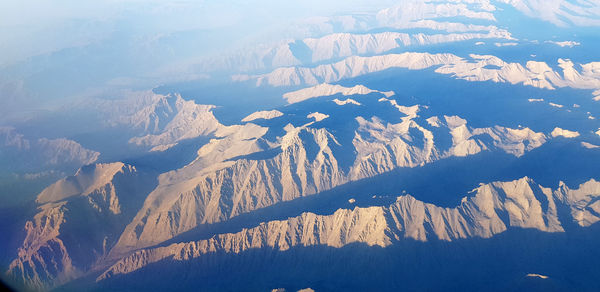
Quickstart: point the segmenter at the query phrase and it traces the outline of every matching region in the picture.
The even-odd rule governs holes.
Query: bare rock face
[[[135,131],[139,135],[130,139],[129,143],[148,148],[154,151],[163,151],[175,145],[182,140],[211,135],[216,131],[223,127],[212,113],[214,106],[210,105],[200,105],[190,100],[185,100],[178,94],[161,95],[149,91],[130,95],[124,100],[100,102],[99,107],[104,113],[109,124],[113,126],[124,126]]]
[[[160,186],[149,196],[142,209],[127,228],[115,249],[121,251],[137,246],[148,246],[167,239],[193,228],[200,224],[218,222],[249,211],[269,206],[282,201],[286,201],[328,189],[344,181],[332,152],[329,143],[335,143],[332,136],[324,129],[306,129],[302,131],[290,132],[283,137],[279,154],[272,158],[263,160],[242,159],[225,163],[223,169],[172,185]],[[308,159],[304,143],[316,143],[316,156],[312,159]],[[298,135],[306,135],[307,141],[303,141]]]
[[[600,221],[600,204],[597,197],[600,192],[600,183],[593,179],[583,184],[577,189],[569,189],[565,184],[561,182],[558,190],[555,191],[555,196],[559,198],[564,204],[569,206],[570,213],[576,224],[582,227],[586,227]]]
[[[253,77],[256,81],[257,85],[283,86],[306,85],[316,85],[322,83],[329,83],[348,78],[352,78],[370,73],[377,72],[392,68],[423,69],[438,65],[461,63],[465,61],[461,58],[452,54],[440,54],[414,53],[409,53],[383,55],[371,57],[365,57],[353,56],[332,64],[320,65],[314,68],[302,67],[285,67],[276,69],[269,73]]]
[[[252,76],[245,76],[244,80],[254,80],[257,86],[265,85],[274,86],[295,86],[300,85],[311,86],[323,83],[330,83],[371,73],[383,71],[392,68],[403,68],[411,70],[421,70],[427,68],[437,67],[435,73],[451,75],[456,78],[471,81],[490,81],[531,86],[539,88],[552,89],[563,87],[590,89],[600,88],[600,79],[594,71],[597,66],[597,61],[581,65],[582,70],[578,71],[572,61],[559,59],[557,63],[563,72],[555,71],[545,62],[530,61],[525,64],[506,62],[496,56],[471,54],[469,60],[450,53],[437,53],[439,54],[407,52],[399,54],[388,54],[372,56],[352,56],[334,63],[325,64],[314,67],[284,67],[278,68],[269,73]]]
[[[395,93],[392,91],[387,92],[383,92],[376,90],[370,89],[362,85],[358,85],[351,87],[344,87],[340,85],[333,85],[324,83],[315,86],[306,88],[291,92],[285,93],[282,97],[290,104],[291,104],[317,97],[328,96],[339,94],[346,96],[351,95],[366,95],[372,93],[380,93],[388,97],[393,96]]]
[[[199,156],[195,161],[181,169],[161,175],[159,186],[149,195],[141,209],[125,230],[111,253],[115,256],[163,242],[200,225],[225,221],[233,217],[282,202],[323,192],[348,182],[376,176],[399,168],[421,166],[447,157],[472,155],[485,151],[500,151],[519,156],[546,143],[546,136],[542,133],[537,133],[527,128],[513,129],[498,126],[490,128],[474,128],[467,126],[467,121],[455,116],[431,117],[422,125],[416,121],[421,106],[406,107],[384,97],[377,102],[390,107],[402,122],[392,124],[374,116],[369,120],[359,116],[355,118],[356,127],[352,139],[344,144],[333,134],[334,130],[318,126],[321,122],[337,118],[332,116],[324,120],[316,120],[301,126],[286,125],[281,136],[267,139],[266,128],[250,124],[238,127],[222,138],[213,140],[199,150]],[[451,145],[438,145],[437,134],[453,137]]]
[[[120,163],[88,165],[74,175],[61,180],[44,190],[37,198],[37,202],[41,204],[38,213],[25,225],[26,237],[18,253],[18,257],[10,264],[8,275],[32,289],[43,290],[66,282],[79,276],[106,255],[122,230],[127,221],[129,221],[143,198],[145,185],[152,185],[134,167]]]
[[[128,129],[133,135],[129,140],[130,144],[146,148],[152,151],[163,151],[177,145],[181,140],[196,138],[202,136],[210,136],[220,129],[225,127],[217,121],[212,112],[215,106],[197,104],[191,100],[185,100],[178,94],[157,94],[151,91],[130,92],[120,99],[112,100],[92,99],[82,108],[86,109],[93,108],[100,116],[104,127]]]
[[[268,111],[258,111],[251,114],[247,116],[241,120],[243,122],[247,122],[259,119],[264,119],[266,120],[275,118],[279,117],[283,115],[284,114],[277,110],[270,110]]]
[[[488,238],[512,228],[526,228],[549,232],[563,232],[563,222],[582,222],[583,217],[588,216],[586,224],[600,219],[579,213],[590,200],[600,196],[600,183],[591,180],[581,185],[579,189],[571,190],[562,185],[558,190],[553,191],[537,184],[529,178],[525,177],[514,181],[484,184],[473,190],[469,197],[465,197],[459,206],[452,208],[444,208],[420,201],[409,195],[399,196],[395,202],[388,206],[347,209],[340,209],[329,215],[306,213],[285,220],[264,222],[257,226],[234,233],[220,234],[206,240],[178,243],[163,247],[144,249],[137,251],[114,264],[98,277],[98,282],[120,274],[127,274],[143,268],[149,264],[163,260],[184,261],[214,252],[239,253],[249,249],[268,248],[283,251],[296,246],[306,246],[319,245],[338,247],[357,242],[384,247],[407,238],[422,241],[434,239],[448,241],[475,237]],[[572,217],[559,218],[557,210],[559,206],[573,207]]]
[[[185,260],[194,258],[206,253],[219,251],[237,253],[252,248],[273,248],[279,250],[286,250],[291,247],[296,246],[324,245],[340,247],[347,243],[354,242],[368,242],[372,245],[384,246],[390,243],[389,238],[385,235],[386,229],[384,215],[381,208],[372,207],[366,209],[340,210],[331,216],[325,216],[308,213],[283,221],[275,221],[263,223],[255,228],[245,229],[239,233],[218,235],[208,240],[175,244],[165,247],[141,250],[119,261],[97,279],[101,280],[119,274],[128,273],[144,267],[146,265],[167,258],[173,258],[177,253],[176,260]]]
[[[144,117],[152,117],[152,120],[144,122],[145,125],[150,125],[152,130],[146,136],[132,138],[129,142],[139,145],[155,147],[160,146],[171,145],[184,139],[188,139],[208,135],[214,132],[222,126],[213,115],[211,111],[215,106],[209,105],[198,105],[192,101],[185,101],[178,95],[174,96],[166,96],[160,99],[158,103],[149,108],[142,109],[142,111],[137,113]],[[170,119],[162,119],[158,114],[156,107],[161,105],[166,108],[161,111],[170,113],[171,116],[167,115]],[[148,115],[145,111],[152,110],[152,114]],[[172,106],[169,102],[173,103]]]
[[[558,218],[556,204],[551,189],[544,188],[536,184],[530,179],[526,177],[521,179],[509,182],[495,182],[490,184],[482,185],[473,191],[474,196],[469,198],[463,198],[461,204],[455,208],[441,208],[434,205],[421,202],[410,196],[399,197],[389,208],[394,228],[402,232],[396,233],[396,240],[404,237],[424,241],[432,238],[450,241],[461,238],[478,237],[488,238],[504,231],[511,227],[532,228],[547,232],[555,232],[564,231]]]
[[[84,167],[78,170],[76,174],[62,179],[42,191],[37,197],[36,202],[42,204],[61,201],[73,196],[89,196],[96,191],[107,186],[112,187],[112,181],[117,174],[121,174],[135,172],[135,168],[121,163],[113,163],[109,164],[98,164]],[[117,197],[112,197],[108,200],[117,200]],[[109,191],[108,195],[115,195]],[[119,213],[118,210],[114,210],[114,213]],[[118,206],[118,202],[114,203]]]
[[[195,160],[182,168],[160,174],[157,185],[147,182],[135,167],[121,163],[99,164],[83,167],[73,176],[60,180],[40,193],[36,201],[41,205],[39,213],[26,226],[27,236],[8,273],[20,282],[40,289],[53,287],[103,268],[108,264],[122,259],[128,263],[122,270],[134,270],[149,263],[172,255],[172,248],[152,248],[200,226],[220,222],[270,206],[327,191],[350,182],[377,176],[396,169],[417,167],[450,157],[474,155],[486,151],[504,152],[517,157],[544,144],[548,138],[527,128],[512,129],[500,126],[485,128],[471,128],[467,121],[457,116],[432,116],[425,119],[420,116],[426,108],[419,105],[405,106],[390,98],[393,92],[382,92],[356,87],[347,94],[362,95],[358,107],[374,106],[382,116],[337,116],[329,111],[304,113],[300,124],[286,122],[289,114],[277,111],[241,125],[222,126],[208,109],[203,113],[195,103],[181,101],[179,97],[155,96],[149,104],[143,104],[128,121],[147,130],[146,138],[168,148],[168,143],[199,135],[212,135],[213,139],[199,149]],[[405,237],[426,241],[433,236],[444,241],[475,236],[488,237],[514,226],[550,231],[562,231],[553,203],[536,204],[547,193],[534,189],[526,180],[513,189],[503,191],[509,184],[480,189],[476,197],[453,209],[441,208],[403,195],[391,206],[337,210],[335,217],[307,213],[295,219],[273,222],[243,231],[245,235],[220,235],[208,241],[187,247],[192,255],[199,256],[208,250],[243,251],[249,247],[286,249],[294,246],[325,245],[339,247],[355,242],[386,246]],[[336,94],[344,94],[344,88],[325,86]],[[280,233],[275,240],[263,233]],[[505,197],[518,196],[518,204]],[[506,215],[514,211],[514,216],[508,222]],[[164,111],[155,119],[144,119]],[[261,121],[271,123],[270,127],[261,126]],[[345,107],[338,110],[353,110]]]

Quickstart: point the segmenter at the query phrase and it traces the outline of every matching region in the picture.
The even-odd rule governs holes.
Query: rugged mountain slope
[[[386,115],[385,119],[375,116],[368,118],[360,116],[353,118],[342,112],[323,115],[325,119],[317,121],[302,120],[303,124],[296,126],[285,122],[290,116],[286,115],[269,120],[269,123],[282,122],[283,129],[274,126],[269,129],[246,123],[245,128],[252,129],[247,135],[236,134],[213,140],[199,150],[199,159],[181,169],[161,175],[159,185],[147,198],[142,208],[128,226],[113,250],[115,256],[132,250],[157,244],[203,224],[225,221],[233,217],[278,203],[318,193],[349,182],[375,176],[402,167],[416,167],[448,157],[473,155],[485,151],[500,151],[518,156],[545,143],[546,136],[526,128],[512,129],[498,126],[491,128],[469,128],[465,120],[458,117],[431,117],[426,121],[417,117],[421,107],[417,105],[409,107],[400,105],[394,100],[383,97],[378,100],[372,96],[365,96],[360,100],[374,110]],[[339,124],[347,128],[339,129]],[[282,135],[270,134],[278,132]]]
[[[50,168],[59,168],[63,169],[72,167],[77,168],[83,165],[92,163],[98,159],[100,153],[85,148],[77,142],[63,138],[55,139],[40,138],[34,140],[28,139],[11,127],[0,127],[0,161],[3,161],[3,168],[9,168],[13,170],[38,171]]]
[[[228,70],[241,73],[245,72],[266,71],[281,67],[317,64],[323,62],[331,62],[351,55],[369,55],[380,54],[395,49],[410,46],[419,46],[479,39],[497,39],[514,40],[509,32],[492,24],[496,21],[493,12],[497,9],[487,1],[462,3],[438,1],[423,2],[419,1],[409,1],[400,5],[374,12],[319,18],[297,24],[298,32],[293,33],[295,40],[288,40],[246,48],[214,58],[202,61],[199,66],[206,72]],[[390,30],[390,28],[399,29],[422,30],[423,32],[410,33],[391,31],[376,33],[371,31]],[[455,20],[456,17],[463,17],[460,21]],[[480,25],[481,21],[488,25]]]
[[[424,241],[432,239],[450,241],[463,238],[480,237],[487,238],[511,228],[528,228],[548,232],[564,232],[563,223],[575,222],[585,227],[600,220],[597,213],[592,213],[596,208],[592,202],[600,196],[600,183],[592,180],[580,185],[578,189],[571,190],[563,184],[556,191],[543,187],[526,177],[518,180],[507,182],[496,182],[479,186],[455,208],[444,208],[419,201],[409,195],[401,196],[392,204],[386,207],[353,208],[353,210],[341,209],[330,215],[322,215],[307,213],[281,221],[264,222],[258,226],[235,233],[221,234],[206,240],[173,244],[163,247],[140,250],[120,260],[98,277],[99,281],[121,274],[126,274],[143,268],[149,264],[163,260],[184,261],[211,253],[240,253],[246,250],[265,248],[283,251],[296,246],[324,246],[339,247],[358,242],[364,243],[370,246],[376,245],[384,247],[406,238]],[[571,213],[567,216],[559,215],[558,209],[564,207],[571,208]]]
[[[377,14],[377,19],[380,24],[385,25],[391,25],[399,23],[405,23],[411,21],[425,19],[445,18],[454,17],[463,17],[473,19],[479,19],[493,21],[496,19],[492,12],[497,9],[488,1],[484,0],[482,1],[425,1],[409,1],[405,4],[400,5],[380,10]],[[467,3],[473,4],[471,7]]]
[[[512,39],[509,32],[503,30],[493,29],[486,33],[461,33],[439,34],[427,34],[421,33],[413,34],[393,32],[387,32],[372,34],[353,34],[345,33],[333,34],[318,38],[311,38],[305,39],[301,42],[310,50],[310,63],[316,63],[334,60],[350,56],[379,54],[402,47],[425,45],[454,42],[476,39]]]
[[[148,148],[153,151],[162,151],[172,147],[182,140],[194,138],[201,136],[209,136],[219,129],[223,127],[212,114],[213,105],[199,105],[191,100],[185,100],[178,94],[166,95],[156,94],[151,91],[145,91],[130,94],[126,98],[117,100],[95,100],[91,103],[100,110],[107,125],[115,127],[125,127],[131,129],[137,136],[130,139],[129,143]]]
[[[386,92],[382,92],[377,90],[370,89],[362,85],[356,85],[352,87],[346,87],[339,85],[335,85],[324,83],[315,86],[306,88],[291,92],[285,93],[282,97],[290,104],[299,102],[313,98],[317,97],[328,96],[339,94],[346,96],[351,95],[365,95],[373,93],[380,93],[388,97],[395,95],[393,91]]]
[[[269,111],[261,111],[255,112],[247,116],[240,121],[245,122],[249,122],[258,119],[271,119],[279,117],[283,115],[284,114],[277,110],[271,110]]]
[[[322,83],[328,83],[381,71],[392,68],[405,68],[411,70],[419,70],[427,68],[436,67],[435,72],[442,74],[448,74],[460,79],[471,81],[489,81],[528,85],[540,88],[553,89],[557,87],[567,87],[587,89],[595,89],[600,88],[600,77],[597,72],[600,62],[592,62],[585,64],[581,64],[581,71],[576,70],[573,62],[569,60],[558,59],[558,64],[562,71],[562,75],[543,62],[530,61],[524,66],[518,63],[508,63],[495,56],[471,54],[469,60],[450,53],[437,54],[406,52],[408,53],[380,55],[369,57],[352,56],[336,63],[320,65],[314,68],[306,67],[289,67],[279,68],[267,74],[246,77],[241,80],[252,79],[256,81],[257,86],[263,85],[278,86],[316,85]]]
[[[79,276],[107,254],[126,224],[138,208],[152,182],[132,166],[121,163],[91,165],[81,168],[76,174],[59,181],[46,189],[38,196],[39,212],[25,225],[26,235],[22,246],[18,252],[18,256],[10,265],[7,275],[30,288],[43,290],[66,282]]]

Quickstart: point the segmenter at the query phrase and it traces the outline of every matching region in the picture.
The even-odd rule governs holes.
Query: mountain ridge
[[[600,184],[593,179],[581,185],[578,189],[570,190],[562,182],[559,188],[553,191],[536,184],[530,179],[526,177],[514,181],[483,184],[474,190],[475,194],[469,200],[465,197],[460,206],[453,208],[441,208],[431,204],[420,202],[410,195],[400,196],[390,207],[356,207],[352,210],[340,209],[331,215],[319,215],[312,213],[307,213],[281,221],[264,222],[256,227],[243,230],[237,233],[221,234],[206,240],[184,243],[176,243],[168,246],[141,250],[119,261],[98,277],[96,281],[101,281],[119,274],[127,274],[139,269],[148,264],[165,259],[184,261],[207,253],[224,252],[238,253],[244,250],[268,247],[283,251],[293,246],[325,245],[335,247],[340,247],[349,243],[358,242],[385,247],[405,238],[410,238],[420,241],[427,241],[430,237],[448,241],[461,238],[478,237],[487,238],[511,228],[532,228],[547,232],[564,232],[558,213],[557,204],[565,204],[571,208],[571,219],[583,226],[588,226],[600,220],[598,216],[588,213],[582,215],[591,197],[597,197],[600,190]],[[488,219],[482,220],[476,218],[481,216]]]

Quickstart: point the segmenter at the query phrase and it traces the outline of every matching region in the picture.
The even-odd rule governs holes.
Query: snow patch
[[[405,118],[412,119],[416,117],[417,117],[417,113],[419,110],[419,105],[409,106],[411,107],[399,105],[396,100],[393,99],[381,98],[377,101],[382,102],[388,102],[402,113],[408,116],[402,119],[404,120]]]
[[[284,114],[277,110],[271,110],[269,111],[258,111],[251,114],[242,119],[242,122],[247,122],[259,119],[264,119],[266,120],[276,118],[282,116]]]
[[[593,100],[596,101],[600,101],[600,89],[593,91]]]
[[[579,46],[580,44],[579,42],[573,41],[545,41],[545,43],[547,43],[557,45],[561,47],[567,47],[571,48],[575,46]]]
[[[538,278],[543,279],[548,279],[549,277],[544,275],[532,273],[528,274],[527,273],[526,277]]]
[[[513,42],[506,42],[502,43],[496,42],[494,45],[497,47],[515,46],[519,45],[517,44],[519,43]]]
[[[172,144],[167,144],[154,146],[154,147],[150,149],[150,152],[162,152],[167,150],[177,145],[177,143],[170,143]]]
[[[434,127],[440,127],[440,121],[438,117],[437,116],[433,116],[425,120],[428,122],[429,126],[430,125]]]
[[[444,116],[446,123],[450,129],[454,129],[467,124],[467,122],[465,119],[461,118],[458,116]]]
[[[580,135],[577,131],[573,131],[562,129],[558,127],[556,127],[551,133],[552,137],[556,137],[561,136],[567,138],[574,138],[579,136]]]
[[[358,85],[351,87],[346,87],[339,85],[334,85],[325,83],[314,86],[291,92],[285,93],[282,97],[290,104],[299,102],[316,97],[336,95],[337,94],[341,94],[345,96],[352,95],[365,95],[373,93],[378,93],[382,94],[387,97],[393,96],[395,93],[392,91],[384,92],[376,90],[370,89],[362,85]]]
[[[563,105],[554,103],[553,102],[549,102],[549,105],[554,107],[561,108],[563,107]]]
[[[350,104],[358,105],[360,106],[362,104],[355,100],[350,98],[344,100],[340,100],[336,98],[336,99],[333,100],[333,102],[340,106]]]
[[[595,149],[600,148],[600,146],[595,145],[587,142],[581,142],[581,145],[586,148],[589,149]]]
[[[329,117],[329,115],[317,112],[314,112],[307,115],[307,118],[314,118],[316,122],[318,122],[323,120]]]

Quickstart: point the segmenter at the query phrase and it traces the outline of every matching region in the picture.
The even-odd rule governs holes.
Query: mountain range
[[[438,0],[408,0],[385,9],[305,19],[280,28],[289,37],[195,58],[188,64],[199,78],[135,89],[111,90],[112,96],[88,94],[73,102],[44,114],[0,127],[0,200],[19,199],[0,208],[0,226],[8,239],[0,241],[2,276],[14,289],[26,291],[128,291],[149,290],[256,291],[423,290],[530,291],[597,291],[598,225],[600,218],[600,110],[600,64],[597,53],[600,4],[593,1],[557,1],[547,5],[538,1]]]

